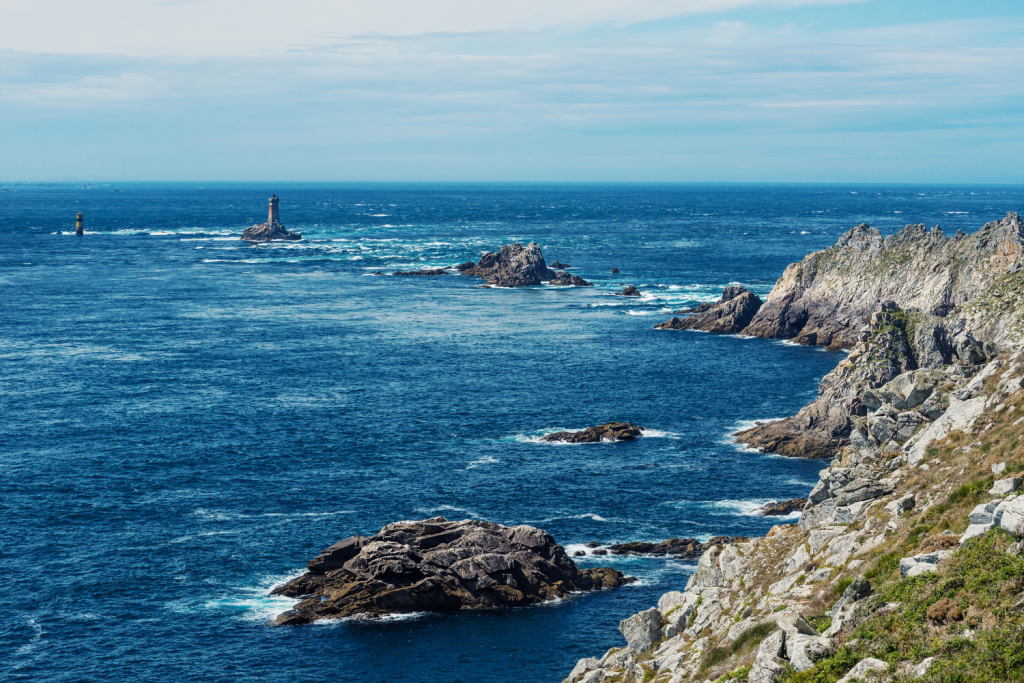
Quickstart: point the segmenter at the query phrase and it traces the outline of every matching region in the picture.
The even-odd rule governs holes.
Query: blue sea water
[[[86,681],[415,681],[444,682],[560,681],[578,659],[622,644],[617,622],[685,584],[694,563],[662,558],[583,557],[584,566],[611,564],[641,579],[632,586],[524,609],[274,628],[267,621],[292,603],[269,595],[270,588],[298,574],[320,549],[351,533],[371,534],[388,522],[437,515],[539,525],[573,552],[584,544],[764,533],[776,521],[749,514],[760,502],[806,495],[823,464],[763,455],[733,446],[727,435],[750,421],[791,415],[815,395],[817,383],[844,355],[775,341],[651,329],[674,309],[717,299],[725,285],[739,283],[764,297],[785,267],[863,220],[889,233],[912,221],[969,232],[1024,205],[1020,188],[694,186],[53,184],[0,187],[0,564],[6,587],[0,596],[0,676],[7,680]],[[407,278],[371,276],[372,272],[451,266],[513,241],[538,241],[548,259],[569,262],[594,288],[492,289],[469,277]],[[552,430],[581,428],[611,420],[632,420],[649,431],[633,443],[551,446],[538,438]],[[244,227],[264,220],[269,193],[280,194],[282,220],[305,240],[250,246],[237,238]],[[614,296],[627,283],[645,293],[638,301]],[[73,236],[74,213],[84,212],[87,234]]]

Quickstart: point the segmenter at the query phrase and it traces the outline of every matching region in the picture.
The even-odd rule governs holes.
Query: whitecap
[[[471,510],[449,505],[442,505],[430,508],[416,508],[416,511],[424,514],[431,515],[437,512],[457,512],[465,514],[472,518],[479,519],[483,519],[483,516]]]
[[[663,430],[653,429],[648,429],[644,428],[641,431],[643,437],[648,438],[664,438],[677,439],[681,438],[679,434]]]
[[[485,456],[478,460],[471,461],[465,469],[467,470],[473,469],[480,465],[493,464],[500,462],[499,458],[495,458],[490,456]]]

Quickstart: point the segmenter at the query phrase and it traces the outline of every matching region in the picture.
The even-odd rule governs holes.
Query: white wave
[[[351,514],[355,511],[347,510],[340,510],[342,511],[320,512],[298,513],[263,513],[262,516],[269,517],[285,517],[289,518],[302,517],[324,517],[349,514]]]
[[[285,576],[266,576],[254,585],[243,586],[232,588],[228,595],[206,601],[198,607],[203,610],[231,611],[244,620],[265,622],[294,607],[298,601],[293,598],[270,594],[274,589],[305,573],[305,570]],[[186,612],[196,611],[187,601],[176,601],[166,606],[173,611]]]
[[[416,511],[424,514],[431,515],[438,512],[457,512],[465,514],[471,518],[482,519],[483,516],[471,510],[449,505],[441,505],[430,508],[416,508]]]
[[[816,481],[810,482],[793,477],[790,477],[786,479],[785,478],[784,483],[789,485],[800,486],[814,487],[817,483]]]
[[[558,516],[537,520],[527,520],[527,523],[535,524],[544,523],[562,520],[575,519],[590,519],[593,521],[609,523],[621,522],[622,520],[614,519],[610,520],[594,513],[581,513],[583,514]]]
[[[769,499],[760,499],[740,500],[726,499],[728,500],[714,501],[710,503],[712,509],[722,510],[730,514],[745,516],[758,516],[757,511],[761,509],[765,504],[772,501]]]
[[[486,456],[478,460],[471,461],[465,469],[466,470],[473,469],[480,465],[493,464],[500,462],[499,458],[495,458],[490,456]]]
[[[648,438],[664,438],[677,439],[681,438],[679,434],[663,430],[653,429],[642,429],[641,432],[643,437]]]
[[[951,215],[965,215],[970,213],[971,212],[961,211],[948,211],[943,213]]]
[[[810,232],[808,231],[801,231],[800,233],[801,235],[810,234]]]
[[[639,316],[646,316],[655,315],[656,313],[649,311],[641,311],[629,310],[624,313],[628,315]]]

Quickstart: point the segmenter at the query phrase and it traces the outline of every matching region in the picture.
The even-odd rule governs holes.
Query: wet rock
[[[588,548],[596,548],[600,547],[601,544],[595,541],[592,541],[586,544],[587,549]]]
[[[330,546],[309,564],[310,572],[275,589],[273,594],[302,598],[295,608],[277,617],[276,624],[303,624],[322,619],[363,615],[367,617],[422,611],[450,612],[455,610],[523,606],[567,596],[574,592],[614,588],[634,580],[611,568],[579,569],[552,537],[540,529],[524,525],[512,527],[476,520],[449,521],[442,517],[391,524],[372,537],[353,536]]]
[[[696,329],[714,333],[729,334],[736,333],[745,328],[762,304],[760,298],[742,287],[726,287],[721,298],[718,302],[703,304],[695,308],[678,311],[679,313],[688,314],[686,318],[673,317],[670,321],[657,325],[655,329],[672,329],[679,330]]]
[[[619,269],[615,268],[612,268],[610,272],[613,274],[617,274],[620,272]]]
[[[782,516],[801,511],[808,501],[804,498],[797,498],[779,502],[771,502],[765,505],[760,509],[759,514],[766,516]]]
[[[723,536],[710,539],[705,543],[693,538],[674,538],[661,542],[645,542],[639,541],[613,545],[609,547],[612,553],[618,555],[672,555],[684,559],[698,558],[710,548],[721,545],[745,542],[750,539],[743,537],[728,537]]]
[[[624,288],[618,295],[622,296],[631,297],[637,297],[641,296],[640,291],[634,286],[631,285]]]
[[[414,271],[408,271],[404,272],[400,271],[394,272],[393,275],[398,276],[439,276],[448,274],[444,269],[425,269],[424,270]]]
[[[561,263],[557,260],[554,260],[550,265],[551,268],[556,269],[568,269],[572,267],[569,264]]]
[[[381,271],[376,271],[371,275],[380,276],[384,275],[385,274]]]
[[[459,264],[454,267],[455,270],[462,272],[470,270],[476,267],[476,263],[472,261],[468,261],[463,263]]]
[[[552,276],[548,282],[549,285],[562,286],[568,286],[589,287],[594,285],[590,282],[581,277],[570,274],[564,271],[557,271],[553,277]]]
[[[592,427],[576,432],[557,432],[544,436],[543,441],[554,442],[579,443],[592,443],[606,441],[627,441],[634,440],[642,435],[643,428],[632,423],[611,422]]]

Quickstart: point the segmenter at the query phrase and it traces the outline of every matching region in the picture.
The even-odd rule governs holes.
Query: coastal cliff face
[[[879,388],[906,371],[956,366],[966,378],[1004,347],[1020,341],[1022,330],[1022,256],[1024,225],[1018,215],[1010,212],[1003,220],[987,224],[974,235],[947,237],[937,228],[927,232],[923,225],[910,226],[883,241],[878,231],[863,224],[846,233],[836,245],[789,266],[743,333],[766,337],[791,337],[799,342],[851,349],[851,354],[821,381],[818,398],[791,418],[756,426],[737,435],[739,441],[767,452],[796,457],[830,459],[849,442],[856,418],[868,415],[868,408],[859,398],[865,390]]]
[[[684,590],[665,593],[655,606],[619,623],[627,645],[578,662],[566,683],[715,681],[848,683],[853,680],[1018,681],[1024,668],[1024,365],[1024,270],[1021,266],[1022,223],[1013,213],[970,237],[910,226],[887,240],[865,225],[853,229],[831,248],[790,266],[742,333],[852,349],[849,356],[822,380],[817,399],[790,419],[760,425],[738,435],[740,441],[781,454],[834,459],[808,496],[797,525],[773,527],[768,536],[706,548]],[[691,312],[697,330],[716,324],[732,296]]]

